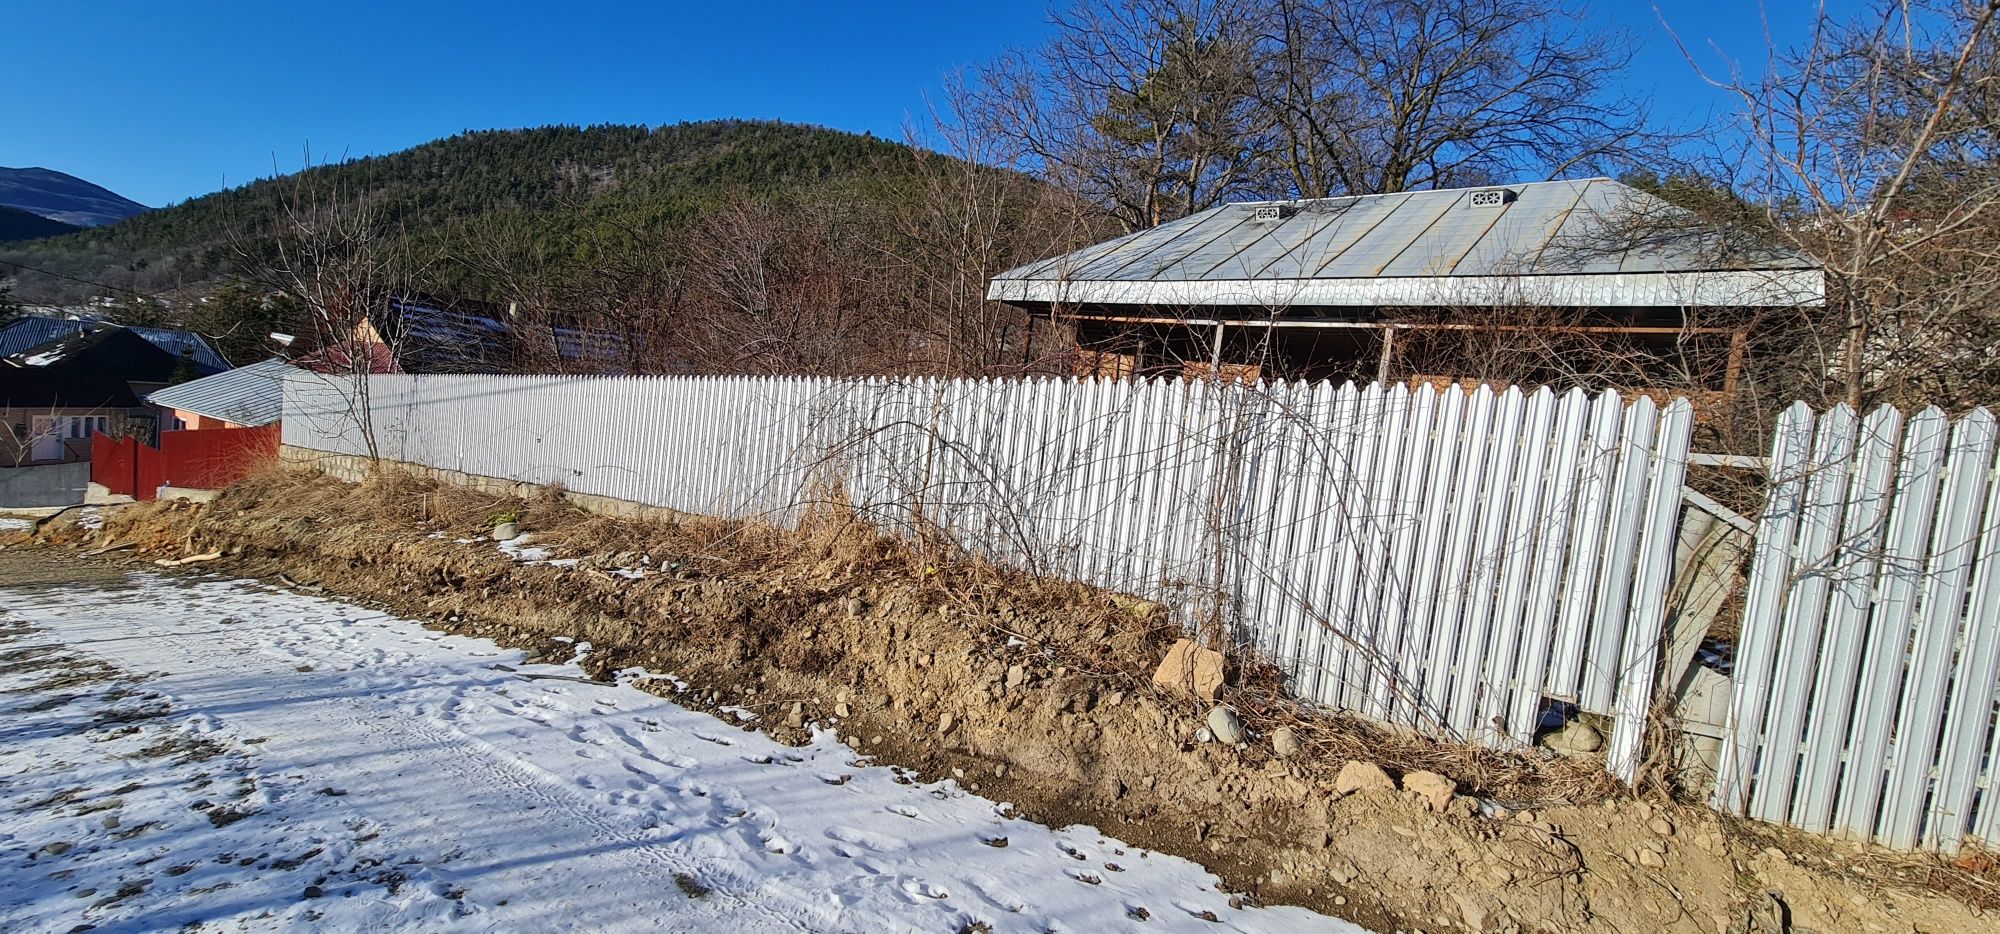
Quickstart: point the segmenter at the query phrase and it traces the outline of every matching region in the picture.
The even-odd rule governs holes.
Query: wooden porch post
[[[1745,361],[1747,346],[1747,330],[1739,329],[1731,334],[1729,357],[1726,366],[1723,391],[1726,396],[1732,396],[1736,393]]]
[[[1393,326],[1383,327],[1383,338],[1376,378],[1377,383],[1387,385],[1393,357],[1397,331]]]

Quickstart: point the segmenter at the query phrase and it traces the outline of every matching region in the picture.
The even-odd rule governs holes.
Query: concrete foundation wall
[[[543,488],[535,484],[478,475],[408,463],[384,460],[381,466],[489,493],[527,498],[537,495]],[[329,476],[349,482],[361,482],[371,473],[371,463],[367,457],[329,453],[283,444],[279,452],[280,463],[313,468]],[[686,519],[691,516],[676,510],[605,496],[565,491],[562,499],[590,512],[616,517],[664,520]]]
[[[82,462],[8,468],[0,468],[0,508],[21,508],[61,506],[83,503],[90,480],[90,463]]]

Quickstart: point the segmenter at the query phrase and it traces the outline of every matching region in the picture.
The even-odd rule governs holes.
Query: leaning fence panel
[[[1953,421],[1934,408],[1907,419],[1885,407],[1860,420],[1843,407],[1817,417],[1800,404],[1785,413],[1774,436],[1769,496],[1758,529],[1734,682],[1735,702],[1713,802],[1724,810],[1900,848],[1924,847],[1953,853],[1969,842],[2000,846],[2000,801],[1995,800],[1996,686],[2000,673],[2000,425],[1982,408]]]

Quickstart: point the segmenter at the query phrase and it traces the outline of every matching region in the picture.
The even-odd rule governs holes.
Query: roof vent
[[[1468,207],[1477,208],[1498,208],[1515,200],[1517,194],[1510,189],[1504,188],[1477,189],[1468,194]]]
[[[1296,209],[1293,205],[1285,204],[1262,204],[1255,207],[1253,213],[1254,220],[1264,221],[1281,220],[1292,216]]]

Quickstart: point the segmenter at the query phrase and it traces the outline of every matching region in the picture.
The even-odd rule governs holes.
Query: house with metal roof
[[[295,369],[282,360],[276,358],[160,389],[147,395],[147,401],[161,410],[160,425],[162,430],[255,427],[279,422],[282,417],[282,385],[285,374]]]
[[[538,323],[530,326],[517,321],[511,309],[473,300],[412,295],[386,296],[347,333],[316,347],[301,348],[293,362],[303,369],[328,372],[350,372],[362,364],[373,373],[464,374],[563,372],[570,373],[630,372],[635,362],[625,336],[598,329]]]
[[[52,341],[111,328],[127,330],[174,356],[187,355],[198,366],[212,371],[228,369],[231,365],[206,339],[196,332],[182,329],[131,327],[103,321],[25,314],[0,326],[0,357],[12,356]]]
[[[1597,178],[1312,200],[1233,203],[1002,273],[991,280],[987,297],[1075,326],[1085,370],[1108,373],[1239,370],[1245,375],[1432,379],[1437,338],[1477,328],[1490,333],[1560,332],[1620,339],[1644,356],[1699,336],[1720,349],[1725,374],[1737,371],[1759,311],[1823,306],[1824,276],[1806,256],[1701,222],[1692,213],[1614,180]]]
[[[87,458],[93,433],[150,438],[156,429],[156,411],[145,402],[146,394],[164,388],[177,379],[214,373],[215,369],[173,353],[128,328],[110,326],[69,333],[0,358],[0,426],[0,466],[70,462]]]

